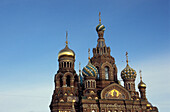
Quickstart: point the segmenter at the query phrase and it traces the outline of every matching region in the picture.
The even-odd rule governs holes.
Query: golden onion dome
[[[146,88],[146,84],[141,80],[139,84],[138,83],[138,88]]]
[[[142,71],[141,70],[139,71],[140,75],[140,83],[138,84],[138,88],[146,88],[146,84],[142,81],[142,74],[141,73]]]
[[[58,59],[62,56],[71,56],[75,58],[75,54],[73,50],[69,49],[68,45],[66,45],[65,48],[60,51],[58,55]]]

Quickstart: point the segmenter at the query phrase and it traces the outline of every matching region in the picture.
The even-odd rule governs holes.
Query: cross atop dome
[[[101,12],[99,12],[99,24],[101,24]]]
[[[97,33],[98,32],[100,31],[104,32],[105,30],[105,26],[101,24],[101,12],[99,12],[99,23],[96,28]]]
[[[65,41],[67,47],[68,45],[68,31],[66,31],[66,43]]]
[[[126,61],[128,65],[128,52],[126,52]]]

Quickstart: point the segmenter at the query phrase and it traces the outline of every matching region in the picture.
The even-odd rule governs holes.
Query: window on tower
[[[60,74],[60,87],[64,86],[63,85],[62,76]]]
[[[70,87],[70,76],[68,74],[66,81],[66,86],[69,87]]]
[[[109,67],[106,66],[105,69],[105,79],[108,80],[109,78]]]

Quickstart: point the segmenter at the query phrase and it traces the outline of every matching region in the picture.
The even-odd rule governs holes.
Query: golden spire
[[[126,61],[128,65],[128,52],[126,52]]]
[[[68,45],[68,32],[66,30],[66,43],[65,41],[67,47]]]
[[[90,47],[88,50],[88,57],[90,63]]]
[[[140,81],[142,81],[142,74],[141,73],[142,71],[141,70],[139,71],[140,75]]]
[[[101,12],[99,12],[99,24],[101,24]]]

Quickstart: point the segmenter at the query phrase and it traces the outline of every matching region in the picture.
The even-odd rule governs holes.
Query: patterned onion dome
[[[138,83],[138,88],[146,88],[146,84],[141,80],[139,84]]]
[[[71,56],[75,58],[75,54],[73,50],[69,49],[68,45],[66,45],[66,47],[60,51],[58,55],[58,59],[62,56]]]
[[[123,80],[130,79],[135,79],[137,74],[136,75],[136,71],[133,69],[127,64],[126,68],[124,68],[121,72],[121,77]]]
[[[97,24],[96,30],[97,32],[101,31],[105,31],[105,26],[101,24],[99,24],[98,26]]]
[[[90,61],[89,61],[87,65],[83,68],[82,73],[84,77],[92,76],[95,77],[97,76],[98,72],[97,68],[93,65],[92,65]]]

